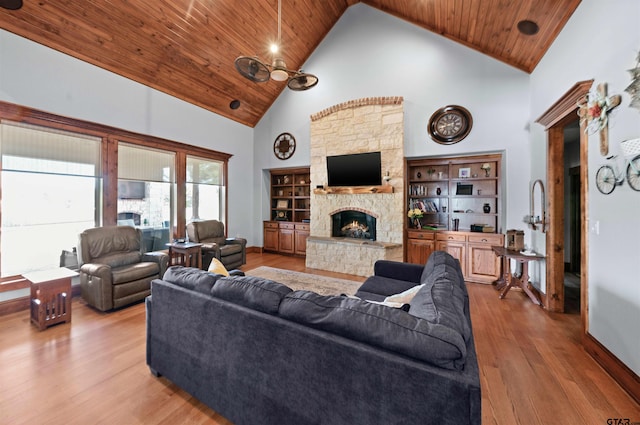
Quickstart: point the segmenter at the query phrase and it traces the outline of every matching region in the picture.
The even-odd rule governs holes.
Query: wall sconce
[[[530,212],[529,216],[526,216],[524,221],[527,223],[532,230],[538,230],[539,225],[539,229],[542,233],[546,233],[546,202],[544,185],[541,179],[537,179],[533,184],[531,189],[530,204]],[[535,201],[536,185],[540,185],[540,213],[536,214]]]
[[[383,179],[387,184],[391,179],[391,177],[389,172],[388,170],[384,176],[383,175]]]

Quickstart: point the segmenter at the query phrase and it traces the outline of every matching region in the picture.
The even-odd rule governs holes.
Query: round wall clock
[[[289,133],[284,132],[277,136],[274,142],[274,154],[278,159],[285,160],[289,158],[294,154],[296,146],[296,142],[294,137]]]
[[[450,105],[439,109],[433,113],[429,120],[428,127],[428,131],[431,138],[436,142],[442,144],[453,144],[462,140],[468,135],[471,130],[473,121],[470,112],[463,107],[455,105]]]

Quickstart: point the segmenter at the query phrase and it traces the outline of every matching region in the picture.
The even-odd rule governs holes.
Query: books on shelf
[[[418,200],[414,202],[414,208],[417,208],[424,212],[430,213],[435,213],[439,212],[439,210],[435,203],[433,201],[425,200]]]

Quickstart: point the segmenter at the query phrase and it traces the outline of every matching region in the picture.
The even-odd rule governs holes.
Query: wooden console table
[[[178,264],[187,267],[191,267],[202,268],[202,253],[201,249],[202,245],[201,243],[186,242],[182,243],[175,242],[166,244],[169,248],[169,261],[170,265],[174,265]]]
[[[496,282],[496,289],[501,290],[499,298],[503,299],[512,287],[519,287],[524,291],[534,304],[541,305],[541,303],[537,296],[528,287],[529,282],[528,265],[529,261],[536,261],[545,259],[546,257],[538,254],[530,255],[526,255],[520,252],[506,249],[505,247],[497,246],[491,246],[496,256],[503,257],[503,271],[502,275]],[[518,276],[510,273],[510,259],[522,264],[522,273]]]

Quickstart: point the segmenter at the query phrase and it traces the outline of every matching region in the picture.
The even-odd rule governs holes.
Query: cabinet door
[[[447,241],[439,240],[436,246],[438,250],[447,251],[450,255],[459,260],[462,271],[465,278],[467,277],[466,258],[466,243],[461,242],[457,241]]]
[[[305,230],[301,230],[295,229],[295,255],[306,255],[306,245],[307,237],[309,236],[309,232]]]
[[[292,254],[294,253],[294,229],[285,229],[281,228],[279,234],[279,251],[283,253],[287,253]]]
[[[435,244],[433,240],[409,239],[407,241],[407,262],[416,264],[425,265],[429,257],[434,250]]]
[[[279,246],[278,229],[276,228],[264,228],[264,239],[263,243],[264,247],[264,250],[277,251]]]
[[[495,255],[490,245],[470,243],[468,246],[468,250],[467,277],[471,280],[484,283],[491,283],[499,278],[501,273],[501,265],[500,258]]]

